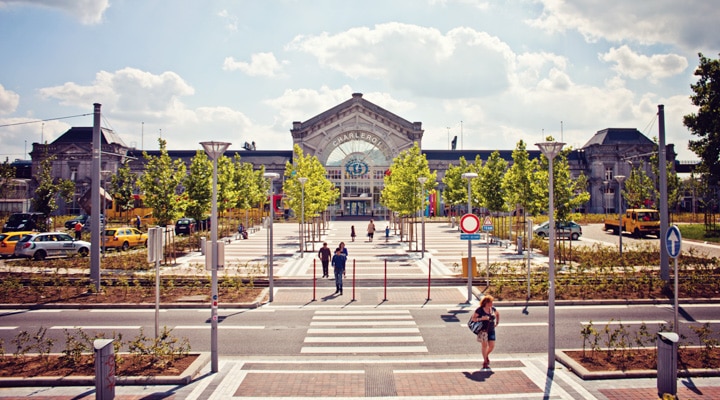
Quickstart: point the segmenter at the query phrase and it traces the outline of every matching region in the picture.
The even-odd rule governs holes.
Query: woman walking
[[[477,340],[482,344],[483,365],[483,369],[489,368],[490,361],[489,359],[489,355],[494,349],[496,337],[495,328],[499,323],[500,315],[499,313],[493,305],[493,297],[489,295],[485,295],[482,299],[472,318],[473,321],[483,321],[483,326],[480,333],[478,335]]]

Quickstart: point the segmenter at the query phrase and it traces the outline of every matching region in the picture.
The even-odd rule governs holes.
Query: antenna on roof
[[[559,141],[564,142],[563,137],[563,121],[560,121],[561,127],[561,140]]]

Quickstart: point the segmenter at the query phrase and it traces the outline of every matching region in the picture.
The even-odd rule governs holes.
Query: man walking
[[[342,281],[345,274],[346,256],[341,252],[340,248],[335,249],[335,254],[332,259],[332,264],[334,268],[334,272],[336,285],[336,292],[333,294],[343,294],[343,283]]]
[[[331,252],[326,242],[324,242],[323,245],[319,251],[318,256],[321,260],[323,272],[322,278],[326,278],[329,277],[329,272],[328,272],[331,255]]]
[[[76,240],[81,240],[81,236],[82,232],[83,224],[78,221],[77,221],[74,227],[75,237]]]

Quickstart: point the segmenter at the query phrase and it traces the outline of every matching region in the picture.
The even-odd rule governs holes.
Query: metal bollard
[[[517,240],[517,254],[521,255],[524,253],[524,249],[523,246],[524,240],[522,235],[518,235]]]
[[[115,371],[115,365],[113,339],[96,339],[94,342],[95,364],[95,383],[96,399],[103,400],[114,399],[115,395],[115,388],[116,382]]]
[[[660,398],[664,394],[676,395],[677,389],[677,345],[679,338],[678,334],[673,332],[657,332],[657,387]]]
[[[201,237],[200,239],[200,243],[201,255],[205,255],[206,245],[207,238],[205,237]]]

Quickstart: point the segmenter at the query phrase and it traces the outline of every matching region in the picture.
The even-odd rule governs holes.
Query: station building
[[[350,99],[307,120],[294,122],[290,132],[294,145],[300,146],[304,154],[315,156],[326,168],[328,177],[340,191],[341,195],[332,212],[336,215],[357,216],[382,215],[385,211],[380,203],[380,195],[383,188],[384,177],[394,158],[417,143],[428,161],[430,169],[436,171],[438,180],[437,193],[431,196],[431,211],[436,215],[443,215],[446,209],[441,194],[444,189],[442,179],[449,166],[458,164],[461,157],[472,163],[478,155],[485,161],[494,150],[432,150],[423,148],[422,143],[424,132],[421,122],[411,122],[366,100],[361,93],[354,93]],[[629,175],[630,169],[644,161],[647,173],[651,173],[649,158],[656,150],[656,144],[635,128],[607,128],[592,134],[586,144],[570,153],[568,160],[573,177],[583,173],[588,177],[588,190],[592,199],[579,211],[593,213],[614,212],[618,194],[614,175]],[[32,166],[32,177],[36,177],[41,161],[48,156],[56,156],[53,165],[53,176],[72,180],[77,184],[73,203],[61,204],[58,214],[79,214],[78,200],[91,186],[92,150],[92,127],[73,127],[50,144],[34,143],[31,154]],[[109,183],[109,179],[127,159],[132,169],[138,173],[144,172],[145,162],[141,150],[127,146],[117,134],[110,129],[101,128],[101,170],[104,171],[101,186]],[[286,162],[292,161],[293,150],[256,150],[254,143],[228,149],[226,156],[240,155],[242,161],[258,166],[264,165],[267,172],[276,172],[283,176]],[[182,159],[188,167],[197,150],[167,150],[172,159]],[[675,154],[673,144],[666,147],[667,160],[675,166]],[[527,143],[529,158],[538,158],[541,154],[532,143]],[[502,158],[512,164],[512,149],[498,150]],[[275,193],[281,193],[282,183],[282,179],[274,181]],[[159,156],[159,151],[145,151],[150,155]],[[31,178],[28,186],[32,192],[33,182]]]

